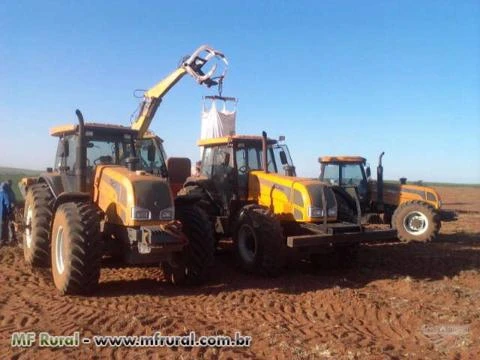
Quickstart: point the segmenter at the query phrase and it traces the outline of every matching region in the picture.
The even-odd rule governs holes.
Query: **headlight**
[[[131,210],[131,216],[133,220],[150,220],[151,218],[151,213],[148,209],[144,209],[139,207],[132,207]]]
[[[174,220],[175,213],[173,207],[168,207],[170,208],[166,208],[160,211],[159,218],[161,220]]]
[[[311,218],[319,218],[324,216],[324,209],[312,206],[308,208],[308,216]],[[327,210],[327,216],[330,217],[335,217],[337,214],[337,209],[336,207],[332,207]]]
[[[315,218],[322,217],[324,216],[324,212],[322,208],[319,208],[317,207],[312,206],[308,208],[308,216],[311,218]]]
[[[327,212],[328,217],[336,217],[337,215],[337,207],[335,206],[333,207],[328,209]]]

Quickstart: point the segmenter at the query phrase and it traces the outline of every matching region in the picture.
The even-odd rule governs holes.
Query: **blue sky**
[[[206,42],[228,55],[230,65],[223,94],[240,98],[236,132],[257,134],[265,130],[273,137],[285,134],[299,175],[318,176],[318,155],[357,154],[367,157],[374,167],[379,152],[384,151],[385,178],[394,179],[404,176],[412,180],[480,183],[480,3],[475,1],[252,1],[215,3],[202,1],[7,1],[0,8],[0,165],[41,169],[52,165],[57,142],[47,134],[51,126],[75,121],[74,110],[80,107],[88,121],[127,124],[139,101],[131,95],[134,89],[150,87],[175,68],[180,58]],[[200,86],[186,76],[166,97],[151,128],[165,139],[167,154],[174,156],[187,156],[196,161],[199,152],[195,144],[200,132],[201,96],[215,92]]]

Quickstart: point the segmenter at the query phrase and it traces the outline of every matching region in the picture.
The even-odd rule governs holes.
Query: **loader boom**
[[[166,77],[144,93],[144,97],[140,106],[138,114],[132,123],[131,129],[138,131],[138,137],[142,139],[152,122],[158,107],[161,103],[163,98],[170,90],[174,86],[182,79],[185,74],[190,74],[199,84],[209,87],[221,84],[226,72],[226,67],[221,75],[214,77],[217,69],[217,64],[213,65],[210,70],[205,73],[202,69],[206,63],[215,58],[222,61],[226,66],[228,63],[224,55],[220,52],[206,45],[202,45],[194,53],[183,61],[180,66]]]

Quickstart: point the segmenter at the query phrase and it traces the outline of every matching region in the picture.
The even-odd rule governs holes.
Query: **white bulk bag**
[[[236,110],[231,111],[226,109],[225,103],[222,110],[218,110],[214,100],[209,110],[204,105],[201,118],[201,139],[213,138],[231,135],[235,134],[236,120]]]

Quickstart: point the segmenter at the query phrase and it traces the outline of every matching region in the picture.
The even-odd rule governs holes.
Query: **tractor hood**
[[[248,199],[256,201],[261,205],[268,207],[283,220],[287,221],[314,222],[319,222],[324,221],[326,215],[327,221],[337,220],[337,205],[334,193],[329,185],[318,180],[279,175],[275,173],[266,173],[263,171],[252,171],[249,176],[248,195]]]
[[[129,226],[154,225],[174,219],[173,196],[167,181],[161,178],[149,174],[142,171],[130,171],[125,167],[114,165],[106,165],[102,166],[98,166],[95,173],[94,192],[94,201],[98,203],[99,207],[106,213],[108,222]]]
[[[387,205],[392,205],[397,206],[401,203],[408,201],[412,201],[417,200],[426,202],[430,204],[436,209],[440,209],[441,205],[441,201],[440,196],[437,191],[430,187],[414,185],[408,185],[397,183],[384,183],[383,191],[384,193],[384,203]],[[369,189],[372,195],[372,200],[376,200],[376,194],[377,190],[376,181],[369,181]]]

